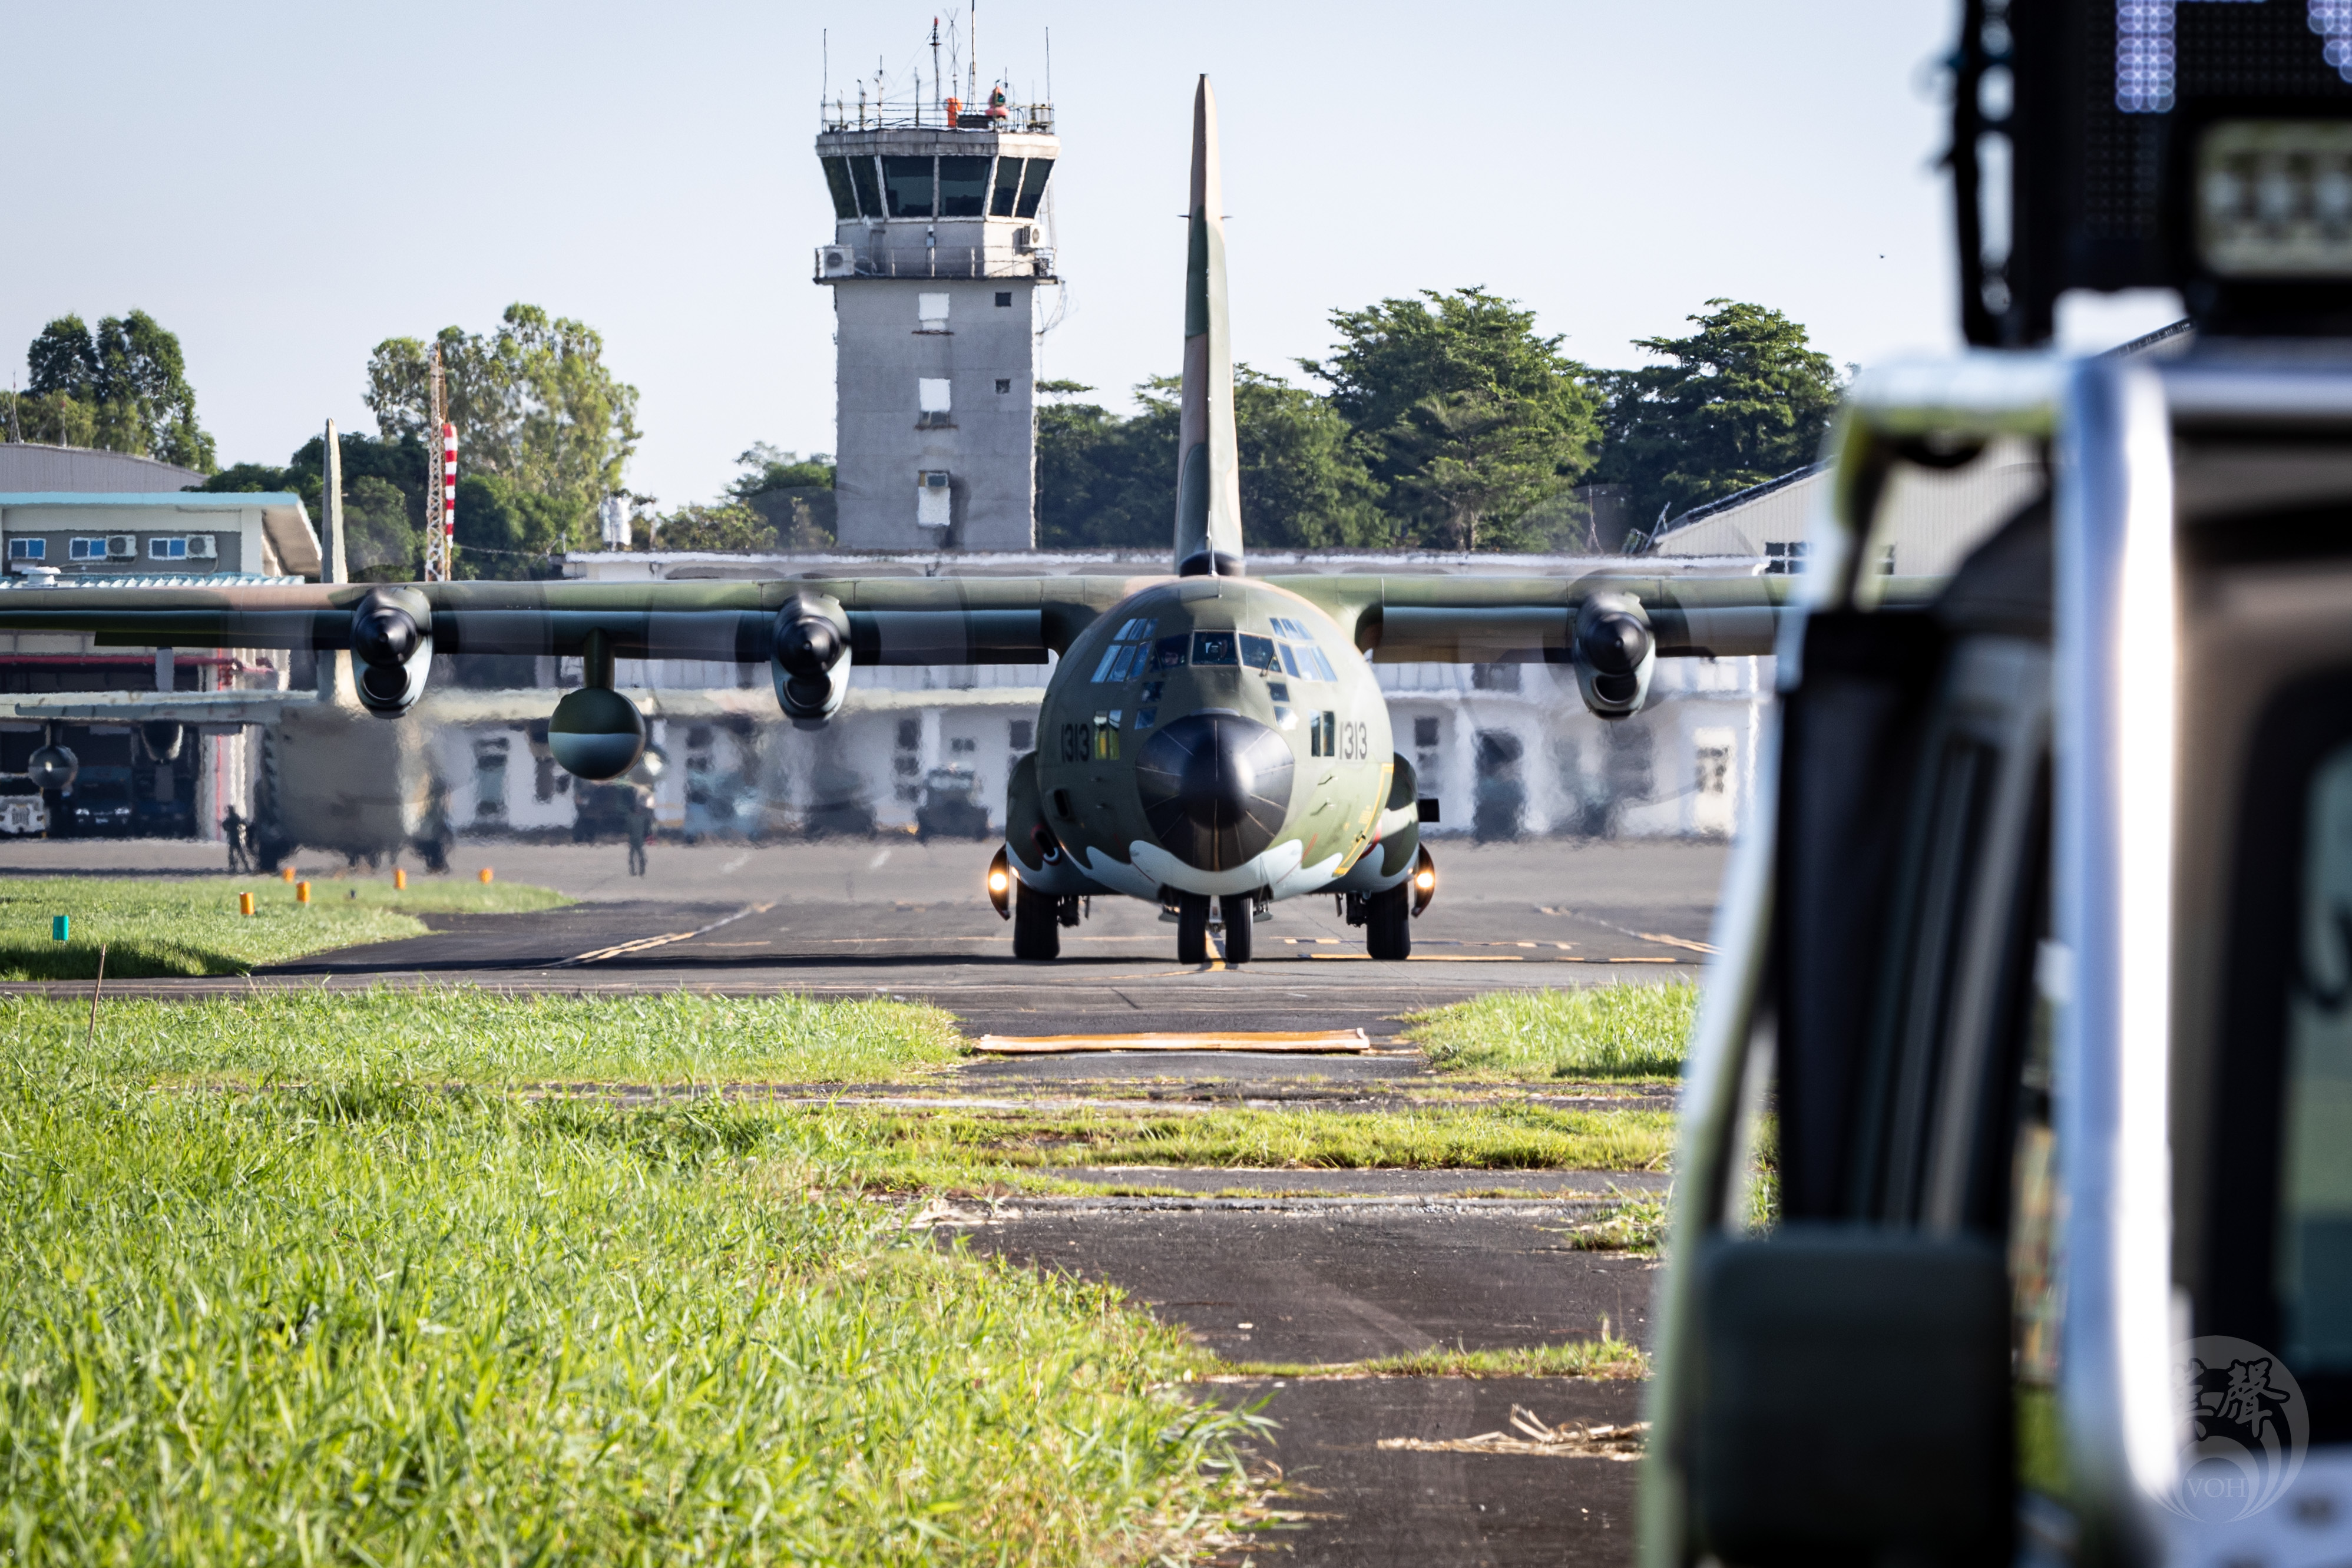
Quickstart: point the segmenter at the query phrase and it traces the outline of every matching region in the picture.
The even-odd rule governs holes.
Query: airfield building
[[[983,107],[957,103],[830,110],[815,142],[836,223],[832,241],[815,248],[814,281],[832,289],[836,322],[837,541],[844,550],[1024,551],[1034,544],[1035,368],[1040,287],[1057,282],[1046,191],[1060,153],[1049,105],[1009,105],[999,92]]]

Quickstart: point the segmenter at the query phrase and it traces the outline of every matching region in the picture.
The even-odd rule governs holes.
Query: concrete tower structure
[[[1029,550],[1034,543],[1034,378],[1038,286],[1057,280],[1042,205],[1058,152],[1049,105],[1011,105],[998,90],[985,106],[830,108],[816,143],[837,219],[835,242],[817,248],[815,280],[835,289],[837,357],[837,542],[847,550]]]

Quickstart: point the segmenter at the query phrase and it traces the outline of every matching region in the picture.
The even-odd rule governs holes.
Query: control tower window
[[[897,218],[934,216],[934,160],[927,157],[885,157],[881,160],[889,216]]]
[[[1025,175],[1020,193],[1014,216],[1023,218],[1034,217],[1055,161],[1050,159],[1033,159],[1028,161]]]
[[[990,216],[1003,217],[1013,216],[1025,161],[1016,158],[1000,158],[997,163],[994,186],[990,206]]]
[[[838,220],[854,220],[859,216],[846,158],[835,156],[821,159]]]
[[[847,160],[859,207],[866,217],[878,219],[884,213],[875,159],[869,156],[857,156]]]
[[[975,156],[941,156],[939,161],[939,186],[940,216],[946,217],[974,217],[982,216],[988,190],[990,158]]]

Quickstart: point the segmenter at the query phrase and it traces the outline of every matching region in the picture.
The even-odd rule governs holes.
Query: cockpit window
[[[1204,632],[1193,633],[1192,659],[1194,665],[1236,665],[1236,635],[1229,631]]]
[[[1244,634],[1240,637],[1242,663],[1246,667],[1267,670],[1276,670],[1280,668],[1273,638]]]
[[[1157,620],[1139,617],[1127,620],[1117,629],[1112,646],[1105,650],[1093,678],[1096,682],[1122,682],[1143,672],[1149,653],[1148,641],[1156,628]]]
[[[1181,668],[1187,662],[1187,653],[1190,638],[1182,633],[1159,639],[1155,645],[1150,668],[1156,670]]]

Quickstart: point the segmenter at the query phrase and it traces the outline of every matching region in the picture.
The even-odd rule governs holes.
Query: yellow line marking
[[[1362,1052],[1371,1048],[1364,1029],[1346,1030],[1285,1032],[1233,1031],[1207,1033],[1087,1034],[1033,1037],[985,1036],[972,1043],[972,1050],[992,1054],[1057,1054],[1081,1052],[1146,1051]]]
[[[1686,940],[1665,934],[1635,932],[1643,940],[1711,955],[1717,953],[1717,950],[1706,943]]]

